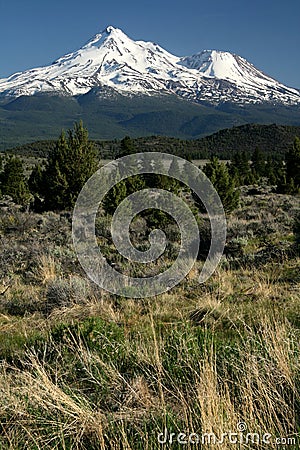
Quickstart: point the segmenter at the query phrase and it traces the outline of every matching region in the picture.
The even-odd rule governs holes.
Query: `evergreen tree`
[[[33,169],[29,178],[28,183],[29,189],[31,193],[33,196],[33,209],[38,212],[43,210],[44,205],[43,202],[43,198],[46,194],[44,189],[43,180],[43,170],[40,164],[37,164]]]
[[[34,196],[39,194],[40,189],[41,191],[43,176],[43,172],[42,168],[40,164],[37,164],[33,169],[29,178],[28,183],[30,191]]]
[[[108,193],[105,196],[102,202],[102,206],[104,210],[107,214],[113,215],[115,211],[118,206],[128,195],[127,191],[126,182],[125,180],[122,180],[110,189]]]
[[[252,166],[251,167],[253,175],[256,181],[260,181],[261,177],[265,176],[266,170],[266,165],[265,156],[263,152],[257,148],[253,151],[252,158],[251,157],[252,162]]]
[[[146,186],[145,182],[142,176],[140,175],[136,175],[126,178],[125,183],[126,187],[127,195],[129,195],[140,190],[144,189]]]
[[[146,182],[151,175],[152,174],[144,174],[142,175],[134,175],[127,177],[120,182],[111,189],[106,195],[102,203],[102,205],[106,213],[113,214],[118,205],[127,197],[131,194],[150,186]],[[142,164],[143,167],[143,161],[137,161],[136,154],[130,154],[129,158],[127,158],[125,167],[121,161],[118,166],[118,171],[121,176],[126,176],[131,167],[133,169],[133,173],[138,164]],[[153,176],[156,177],[155,173]]]
[[[119,157],[127,156],[128,155],[133,154],[136,152],[134,143],[132,139],[128,136],[125,136],[121,141],[119,155]]]
[[[250,168],[249,159],[245,151],[241,152],[236,152],[233,156],[230,166],[230,175],[234,177],[237,185],[238,184],[241,186],[251,184],[255,181]]]
[[[219,195],[226,213],[232,212],[239,204],[239,192],[236,188],[234,179],[230,175],[227,166],[219,161],[217,157],[213,157],[211,161],[203,167],[203,171],[211,181]]]
[[[1,174],[1,186],[2,194],[11,196],[14,202],[23,205],[27,205],[30,200],[30,193],[28,187],[27,181],[24,175],[24,171],[22,162],[19,158],[15,157],[10,157],[6,163],[3,171]]]
[[[285,160],[286,160],[286,181],[285,192],[292,194],[299,193],[300,191],[300,138],[296,137],[294,141],[293,145],[289,151],[287,152]]]
[[[268,179],[269,184],[272,185],[282,186],[285,182],[285,168],[282,160],[280,161],[275,161],[273,160],[275,159],[270,156],[269,155],[266,162],[265,175]]]
[[[97,169],[98,164],[95,147],[88,139],[88,131],[83,126],[82,122],[75,123],[74,130],[69,130],[66,136],[62,131],[54,151],[50,156],[46,168],[41,177],[37,190],[39,195],[43,196],[45,200],[44,204],[45,209],[55,210],[68,209],[73,207],[80,192],[85,183]],[[38,173],[38,169],[36,169],[34,176],[39,177]],[[31,183],[35,183],[32,178]]]

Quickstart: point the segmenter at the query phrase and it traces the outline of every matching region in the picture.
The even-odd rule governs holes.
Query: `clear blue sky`
[[[212,0],[172,0],[133,0],[129,1],[113,0],[100,1],[92,0],[53,0],[46,2],[35,0],[12,0],[11,2],[0,0],[0,77],[5,77],[17,71],[48,64],[64,54],[77,49],[96,33],[101,31],[108,25],[119,27],[132,38],[154,41],[169,51],[177,55],[189,55],[205,49],[227,50],[241,55],[269,75],[290,86],[300,88],[300,0],[294,0]]]

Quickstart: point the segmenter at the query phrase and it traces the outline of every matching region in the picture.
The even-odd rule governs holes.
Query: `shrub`
[[[66,307],[78,303],[83,303],[87,301],[91,294],[91,287],[88,281],[84,279],[77,276],[73,276],[68,279],[57,278],[50,282],[47,289],[46,295],[46,299],[45,312],[50,313],[53,309],[57,308]]]

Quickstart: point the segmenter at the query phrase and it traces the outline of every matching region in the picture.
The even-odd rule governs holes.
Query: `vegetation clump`
[[[23,164],[20,158],[12,156],[6,161],[3,171],[0,175],[0,192],[4,195],[10,196],[15,203],[22,205],[27,205],[30,200],[30,193],[27,180],[24,173]],[[0,167],[1,171],[2,162],[1,160]]]
[[[98,161],[96,151],[93,144],[88,138],[88,131],[83,126],[82,122],[75,124],[74,130],[68,130],[67,136],[63,131],[60,136],[54,151],[50,155],[44,170],[37,166],[34,170],[30,179],[29,183],[37,197],[43,200],[42,208],[46,210],[58,210],[71,209],[75,204],[78,195],[85,183],[98,168]]]

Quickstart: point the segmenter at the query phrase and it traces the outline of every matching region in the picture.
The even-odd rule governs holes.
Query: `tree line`
[[[72,209],[80,191],[85,183],[99,166],[98,151],[88,137],[88,130],[80,122],[75,124],[73,129],[61,133],[45,164],[35,166],[29,178],[25,176],[22,160],[16,156],[9,157],[6,161],[0,160],[0,195],[10,195],[15,203],[29,206],[36,211],[59,210],[65,210]],[[212,157],[203,169],[216,188],[227,212],[234,210],[239,205],[239,186],[255,184],[265,182],[276,187],[277,192],[289,194],[300,194],[300,139],[296,137],[293,144],[287,152],[284,160],[279,161],[267,156],[257,148],[249,158],[246,152],[236,152],[229,163],[222,162],[216,157]],[[122,181],[109,192],[103,202],[103,207],[108,214],[112,214],[115,208],[128,194],[147,187],[156,187],[177,193],[184,188],[178,181],[166,176],[145,174],[141,176],[134,176]],[[117,156],[133,155],[136,151],[134,141],[127,135],[121,142],[120,148]],[[173,166],[173,173],[185,169],[177,167],[175,171]]]

